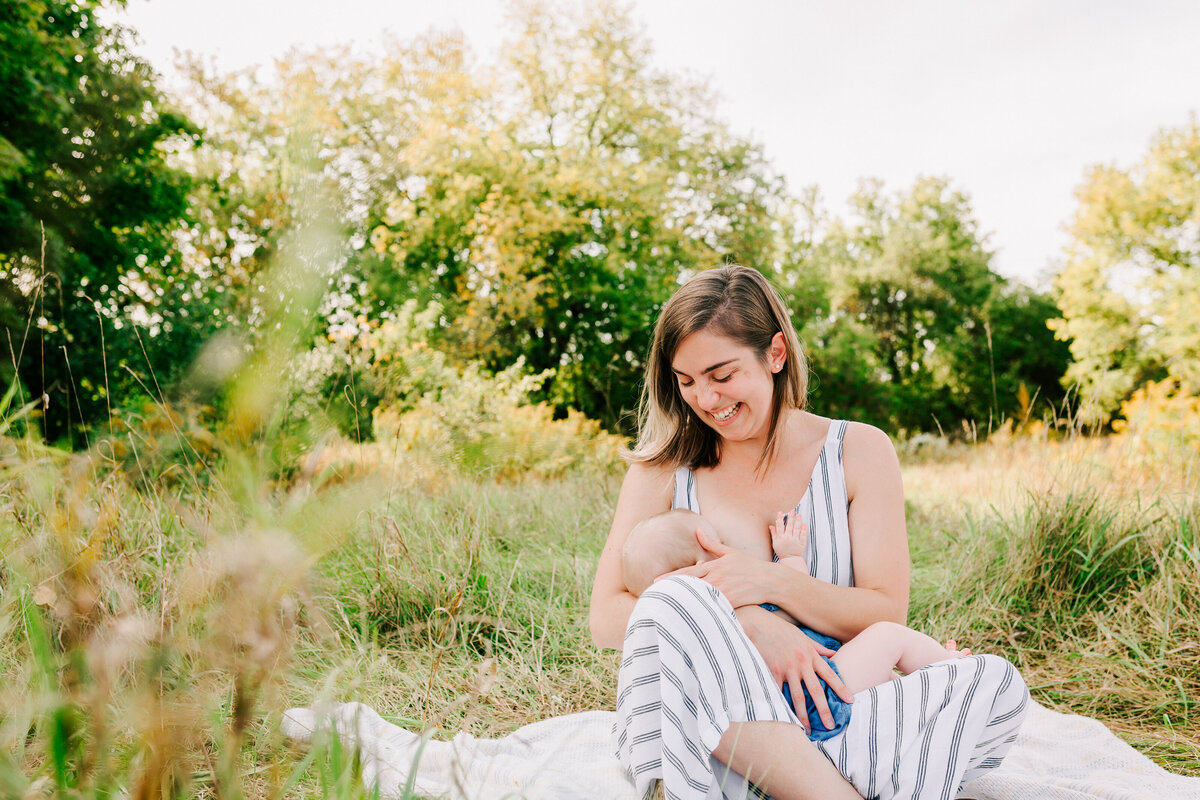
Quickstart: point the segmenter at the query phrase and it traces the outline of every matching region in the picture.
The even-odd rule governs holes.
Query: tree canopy
[[[623,11],[602,4],[571,21],[535,5],[526,11],[496,73],[454,73],[466,60],[459,52],[443,53],[442,80],[450,96],[429,107],[398,163],[404,168],[378,200],[370,219],[372,251],[365,260],[377,309],[389,308],[410,295],[441,301],[448,322],[444,340],[459,353],[500,370],[522,355],[534,370],[555,369],[547,397],[613,425],[634,409],[637,398],[636,375],[649,346],[650,322],[684,273],[728,258],[782,269],[774,258],[785,194],[757,148],[733,135],[711,114],[712,100],[702,89],[651,69],[646,44]]]
[[[441,304],[443,324],[434,338],[459,357],[500,371],[522,357],[533,371],[554,370],[542,398],[616,426],[636,408],[639,374],[658,307],[690,271],[729,260],[745,261],[779,275],[794,267],[787,191],[755,146],[732,134],[713,113],[713,98],[702,88],[652,69],[647,44],[625,11],[605,3],[566,17],[531,3],[515,14],[513,35],[496,65],[478,65],[463,41],[455,36],[434,35],[395,44],[380,58],[363,58],[344,50],[298,54],[278,65],[280,85],[305,92],[317,123],[327,172],[339,183],[350,251],[328,306],[352,309],[370,323],[385,320],[407,299]],[[235,141],[242,150],[272,152],[272,131],[287,130],[290,108],[271,89],[197,75],[194,101],[208,110],[209,140]],[[247,114],[220,112],[236,105]]]
[[[288,302],[263,276],[289,235],[312,223],[314,196],[340,243],[318,257],[323,299],[303,314],[320,329],[306,363],[318,365],[333,415],[353,430],[389,392],[376,348],[359,346],[406,308],[436,309],[438,322],[423,335],[452,359],[499,373],[517,365],[547,378],[535,398],[629,432],[657,311],[679,284],[697,270],[734,262],[758,267],[780,287],[811,354],[814,407],[821,413],[865,419],[897,431],[956,430],[964,419],[982,426],[1030,413],[1032,397],[1056,401],[1068,351],[1045,327],[1057,311],[1047,297],[999,277],[966,195],[945,179],[924,179],[896,194],[867,181],[844,218],[823,213],[815,187],[793,195],[757,145],[729,130],[705,86],[655,69],[648,43],[626,9],[606,2],[563,9],[536,2],[514,4],[509,37],[495,62],[481,62],[459,35],[430,33],[367,56],[344,48],[293,53],[277,62],[274,81],[260,84],[250,72],[217,75],[196,60],[184,65],[190,86],[174,99],[185,112],[169,112],[146,65],[127,53],[122,30],[96,24],[93,4],[38,1],[6,17],[18,61],[2,60],[11,97],[0,124],[0,177],[6,189],[0,213],[0,264],[9,280],[0,310],[13,342],[23,342],[25,320],[34,320],[38,353],[26,347],[20,360],[22,383],[51,397],[47,433],[63,430],[68,386],[78,420],[100,420],[106,395],[179,374],[199,344],[220,329],[236,329],[245,350]],[[308,192],[292,155],[297,146],[306,153],[304,172],[335,191]],[[37,137],[18,124],[24,116],[41,121]],[[39,252],[42,223],[46,229],[45,277]]]
[[[189,176],[169,166],[167,149],[177,140],[182,148],[195,131],[183,117],[169,110],[156,87],[150,67],[127,50],[125,30],[100,23],[95,13],[100,3],[89,0],[33,0],[4,4],[0,17],[0,273],[0,316],[23,386],[42,398],[47,436],[56,437],[69,421],[92,420],[103,411],[109,378],[119,373],[122,362],[145,362],[142,349],[131,334],[135,309],[160,290],[143,278],[168,264],[172,247],[171,228],[185,210]],[[140,318],[149,333],[150,317]]]
[[[1127,170],[1106,164],[1093,168],[1077,192],[1079,205],[1070,227],[1072,238],[1066,263],[1055,282],[1063,318],[1054,324],[1058,336],[1069,341],[1073,360],[1064,379],[1079,391],[1082,419],[1093,424],[1105,424],[1125,399],[1147,381],[1171,378],[1194,392],[1200,391],[1200,248],[1200,126],[1194,118],[1186,125],[1161,131],[1140,162]]]
[[[966,196],[943,179],[924,178],[904,192],[886,196],[878,183],[867,181],[853,199],[850,218],[828,220],[820,245],[812,250],[813,265],[829,275],[830,319],[810,325],[818,406],[907,431],[955,428],[964,420],[986,427],[1027,413],[1031,395],[1040,390],[1051,395],[1042,399],[1054,402],[1062,395],[1055,384],[1067,361],[1066,347],[1055,342],[1044,321],[1055,312],[1051,300],[991,271],[991,256]]]

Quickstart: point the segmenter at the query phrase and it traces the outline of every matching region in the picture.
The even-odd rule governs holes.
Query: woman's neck
[[[721,465],[734,468],[755,470],[769,441],[768,434],[741,441],[722,441]],[[780,414],[775,437],[777,454],[781,449],[787,449],[795,443],[797,436],[801,434],[805,412],[792,408]]]

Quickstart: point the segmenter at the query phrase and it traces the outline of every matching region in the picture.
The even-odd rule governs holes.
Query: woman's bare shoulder
[[[843,442],[843,453],[853,450],[856,454],[861,453],[867,455],[889,452],[895,455],[895,449],[889,436],[882,429],[866,423],[850,421],[847,424]]]
[[[848,422],[843,441],[843,463],[848,489],[852,497],[857,487],[870,483],[884,483],[899,479],[900,472],[898,459],[895,448],[889,436],[879,428],[865,423]]]
[[[629,464],[622,486],[621,495],[630,495],[640,498],[656,498],[663,496],[670,498],[673,492],[675,468],[669,465],[652,465],[640,462],[634,462]]]

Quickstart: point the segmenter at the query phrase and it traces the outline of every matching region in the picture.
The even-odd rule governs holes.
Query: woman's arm
[[[628,591],[623,581],[621,567],[621,551],[628,534],[637,523],[649,517],[670,510],[673,470],[633,463],[629,468],[623,482],[609,535],[600,557],[591,593],[589,625],[595,643],[598,647],[621,649],[627,624],[637,598]]]
[[[893,446],[887,435],[877,428],[859,423],[849,423],[843,443],[843,462],[849,508],[848,513],[854,580],[853,588],[834,586],[807,576],[797,582],[789,575],[781,575],[779,606],[789,610],[811,627],[845,642],[876,621],[906,622],[910,587],[910,561],[905,520],[903,489],[899,463]]]
[[[868,425],[850,423],[843,444],[843,460],[849,506],[848,514],[855,587],[834,586],[781,565],[763,562],[745,554],[711,544],[705,547],[720,558],[679,572],[698,576],[717,586],[735,607],[767,602],[776,604],[810,627],[845,642],[876,621],[906,622],[910,567],[899,464],[892,444],[884,432]],[[753,641],[756,632],[742,621]]]

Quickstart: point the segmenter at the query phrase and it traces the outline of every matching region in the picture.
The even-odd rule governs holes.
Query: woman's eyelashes
[[[734,373],[733,372],[721,377],[713,376],[712,381],[719,383],[725,383],[731,380]],[[694,383],[694,381],[688,380],[686,381],[681,378],[678,385],[682,388],[690,388]]]

